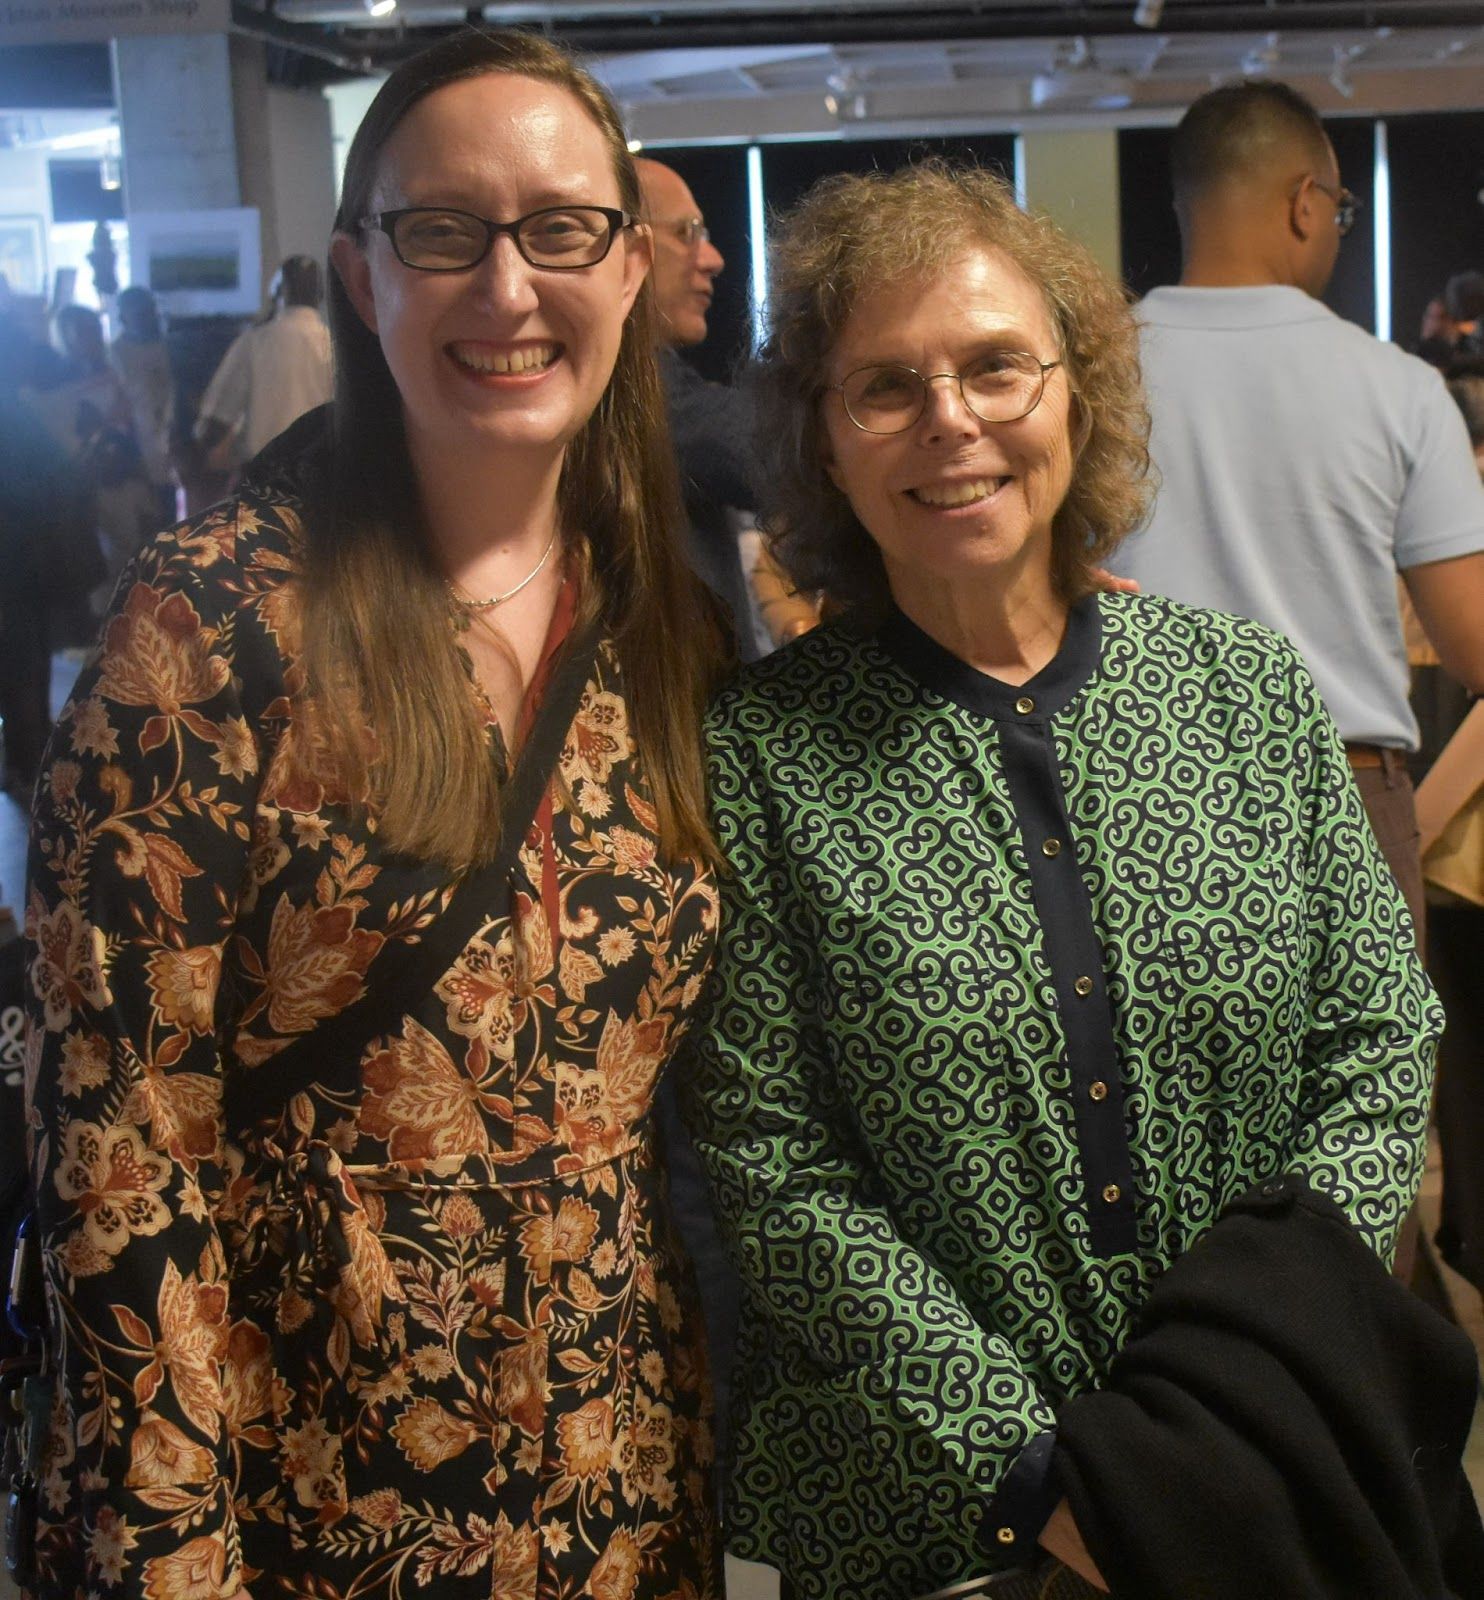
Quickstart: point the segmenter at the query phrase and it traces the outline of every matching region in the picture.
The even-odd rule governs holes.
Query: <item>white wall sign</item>
[[[226,32],[230,21],[230,0],[0,0],[0,46],[105,40],[122,35]]]

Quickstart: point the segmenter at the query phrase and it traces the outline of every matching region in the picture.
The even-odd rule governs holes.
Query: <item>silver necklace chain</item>
[[[557,541],[557,533],[555,532],[533,569],[512,588],[504,592],[485,599],[467,598],[456,592],[452,596],[458,606],[469,611],[484,611],[498,607],[516,596],[533,581],[545,567]],[[458,586],[450,584],[451,589]]]

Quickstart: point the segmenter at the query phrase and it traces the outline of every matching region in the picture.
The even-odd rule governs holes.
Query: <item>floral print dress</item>
[[[454,890],[446,871],[386,851],[370,817],[307,773],[296,716],[298,507],[287,493],[259,489],[155,541],[126,576],[100,645],[59,722],[40,784],[29,889],[31,1130],[57,1385],[41,1492],[41,1595],[200,1600],[235,1594],[378,1600],[434,1594],[441,1600],[703,1600],[720,1592],[710,1484],[711,1430],[699,1317],[669,1236],[648,1116],[656,1082],[684,1031],[711,962],[718,910],[714,883],[696,863],[661,856],[651,794],[636,759],[617,659],[602,642],[562,744],[558,772],[478,933],[399,1027],[339,1060],[316,1057],[287,1089],[272,1076],[274,1055],[356,1002],[438,925]]]

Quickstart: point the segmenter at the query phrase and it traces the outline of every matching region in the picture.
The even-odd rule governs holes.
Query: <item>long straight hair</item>
[[[398,390],[380,346],[332,269],[327,300],[336,374],[330,449],[306,515],[303,605],[305,704],[322,761],[354,794],[375,805],[380,836],[391,849],[458,868],[490,859],[498,843],[500,779],[450,620],[449,594],[424,533]],[[646,283],[625,324],[613,374],[592,416],[566,449],[558,487],[558,514],[583,576],[582,620],[597,619],[616,644],[638,756],[653,788],[660,840],[667,852],[718,859],[707,823],[699,717],[726,658],[721,632],[681,554],[682,509],[654,346],[653,312]],[[558,48],[531,34],[469,30],[446,37],[397,68],[376,95],[349,149],[336,231],[360,238],[386,143],[410,108],[445,85],[487,74],[511,74],[550,83],[572,95],[605,136],[625,211],[641,211],[639,184],[618,113],[602,88]]]

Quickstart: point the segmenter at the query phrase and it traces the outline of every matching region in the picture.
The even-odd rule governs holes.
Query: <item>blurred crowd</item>
[[[136,285],[121,290],[103,312],[75,303],[50,311],[39,297],[14,296],[0,278],[0,716],[3,720],[4,785],[20,799],[29,796],[49,731],[52,655],[90,642],[121,572],[146,538],[226,493],[242,464],[299,415],[330,398],[329,340],[321,315],[323,289],[320,265],[307,256],[292,256],[275,275],[265,313],[232,340],[203,390],[188,381],[151,291]]]
[[[1424,312],[1417,349],[1418,355],[1446,372],[1451,366],[1484,357],[1484,272],[1470,270],[1457,274],[1448,281],[1443,292],[1429,301]]]

